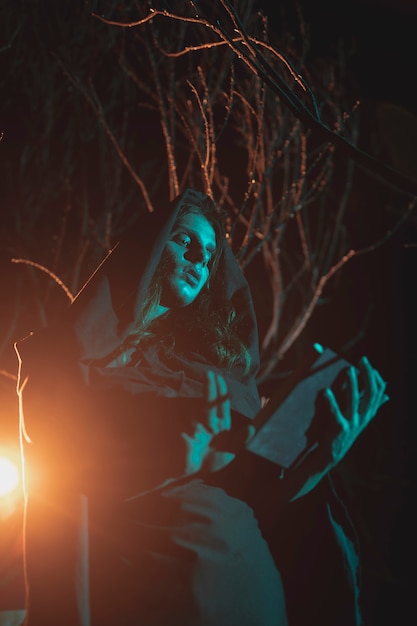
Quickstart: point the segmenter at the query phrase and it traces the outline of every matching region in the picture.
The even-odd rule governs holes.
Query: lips
[[[201,278],[200,273],[199,275],[198,271],[193,268],[190,268],[183,271],[186,280],[190,285],[195,287],[199,285]]]

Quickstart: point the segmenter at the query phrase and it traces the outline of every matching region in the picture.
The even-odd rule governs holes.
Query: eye
[[[174,241],[179,244],[187,248],[188,248],[191,243],[191,239],[187,234],[183,233],[177,233],[173,238]]]

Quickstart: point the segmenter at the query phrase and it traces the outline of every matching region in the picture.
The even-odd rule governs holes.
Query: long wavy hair
[[[190,190],[185,201],[181,204],[176,223],[186,214],[195,213],[203,215],[214,229],[216,236],[216,249],[210,264],[209,278],[198,296],[193,303],[178,310],[171,310],[162,316],[155,318],[155,312],[160,302],[162,279],[166,270],[166,258],[163,254],[155,272],[149,291],[135,323],[121,349],[124,350],[134,346],[144,347],[147,343],[156,341],[163,345],[167,356],[171,353],[189,355],[193,353],[201,355],[216,367],[231,369],[236,364],[241,364],[246,373],[250,367],[250,355],[242,340],[238,336],[236,326],[236,312],[233,306],[223,295],[222,283],[224,274],[223,261],[224,246],[227,245],[224,224],[225,218],[214,202],[207,196],[199,192]]]

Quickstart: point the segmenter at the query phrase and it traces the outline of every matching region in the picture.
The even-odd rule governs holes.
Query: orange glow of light
[[[0,456],[0,497],[5,496],[13,492],[20,484],[20,472],[18,466],[9,458],[5,456]]]

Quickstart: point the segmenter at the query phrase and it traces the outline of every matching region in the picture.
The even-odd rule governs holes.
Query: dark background
[[[355,446],[354,452],[361,460],[361,471],[369,476],[374,471],[373,487],[364,491],[357,501],[357,508],[368,511],[368,548],[374,542],[375,554],[372,568],[380,560],[380,570],[374,572],[375,594],[368,618],[372,624],[410,624],[416,620],[414,593],[417,580],[415,569],[417,520],[415,510],[416,476],[416,408],[417,339],[416,322],[417,233],[415,216],[385,245],[367,258],[358,259],[344,270],[343,282],[338,297],[337,319],[322,320],[317,329],[319,335],[333,328],[334,337],[339,337],[343,326],[351,330],[367,316],[366,302],[372,302],[363,337],[358,343],[357,351],[366,353],[387,381],[387,391],[391,399]],[[372,136],[375,110],[382,103],[392,103],[404,109],[410,122],[417,112],[417,92],[415,80],[415,67],[417,59],[417,1],[374,0],[327,2],[305,2],[301,2],[312,29],[314,50],[324,54],[335,45],[339,36],[351,38],[355,42],[356,50],[351,60],[351,70],[365,113],[361,128],[361,141],[364,148],[372,150]],[[381,210],[387,190],[384,186],[369,179],[361,179],[354,194],[358,204],[357,229],[371,233],[373,220],[383,220]],[[416,142],[412,126],[406,126],[396,134],[397,149],[404,157],[397,163],[416,180],[417,176]]]
[[[368,625],[413,623],[416,619],[414,592],[417,582],[415,571],[415,530],[417,522],[414,504],[417,451],[414,422],[416,418],[415,383],[417,353],[416,306],[417,244],[417,219],[415,211],[405,225],[372,254],[355,259],[344,268],[339,278],[337,303],[313,317],[307,333],[311,341],[319,341],[332,347],[341,347],[356,337],[351,353],[356,359],[365,353],[385,378],[390,400],[355,444],[346,466],[351,473],[352,499],[355,503],[354,518],[360,526],[365,562],[369,600]],[[304,16],[311,28],[312,54],[325,56],[333,52],[342,38],[353,43],[353,52],[349,64],[350,89],[361,100],[362,116],[360,141],[363,148],[372,151],[376,134],[384,135],[384,129],[375,125],[376,110],[382,102],[398,106],[406,121],[396,136],[395,150],[383,153],[389,161],[395,151],[395,165],[417,180],[417,150],[412,138],[417,136],[417,91],[415,83],[417,52],[417,2],[402,0],[302,0]],[[351,221],[360,243],[371,241],[375,222],[382,233],[394,221],[382,210],[388,191],[383,184],[359,173],[355,180]],[[280,2],[266,1],[257,3],[269,16],[271,29],[279,18],[276,7]],[[2,127],[0,101],[0,131],[18,133],[20,112],[18,106],[15,120],[7,119],[6,127]],[[7,158],[7,145],[5,141],[0,147],[3,152],[2,158]],[[289,8],[295,5],[287,0]]]
[[[354,451],[361,459],[362,473],[375,471],[373,487],[364,491],[357,501],[358,508],[368,511],[368,547],[375,541],[374,566],[380,556],[380,570],[373,573],[376,586],[373,604],[368,617],[372,624],[410,624],[416,621],[414,593],[417,580],[415,571],[417,518],[415,511],[416,476],[416,429],[417,405],[415,395],[417,367],[416,294],[417,262],[417,231],[415,212],[413,216],[387,244],[367,258],[358,259],[344,271],[343,283],[338,294],[337,320],[328,318],[316,331],[325,333],[333,327],[334,337],[339,336],[341,325],[350,328],[354,336],[354,326],[367,317],[365,302],[372,302],[364,336],[358,343],[358,352],[365,352],[387,380],[387,391],[391,399],[357,443]],[[350,38],[355,42],[356,50],[351,60],[351,72],[356,83],[365,114],[361,125],[361,141],[364,148],[372,150],[373,123],[376,109],[381,103],[392,103],[404,109],[410,122],[417,113],[417,91],[415,77],[417,54],[417,1],[372,0],[328,2],[321,0],[312,3],[304,0],[302,4],[312,29],[314,50],[324,54],[335,45],[339,35]],[[383,220],[381,210],[387,190],[384,186],[368,179],[361,179],[356,189],[358,231],[371,232],[373,220]],[[404,156],[396,164],[417,179],[416,137],[412,126],[406,126],[396,134],[397,150]]]

